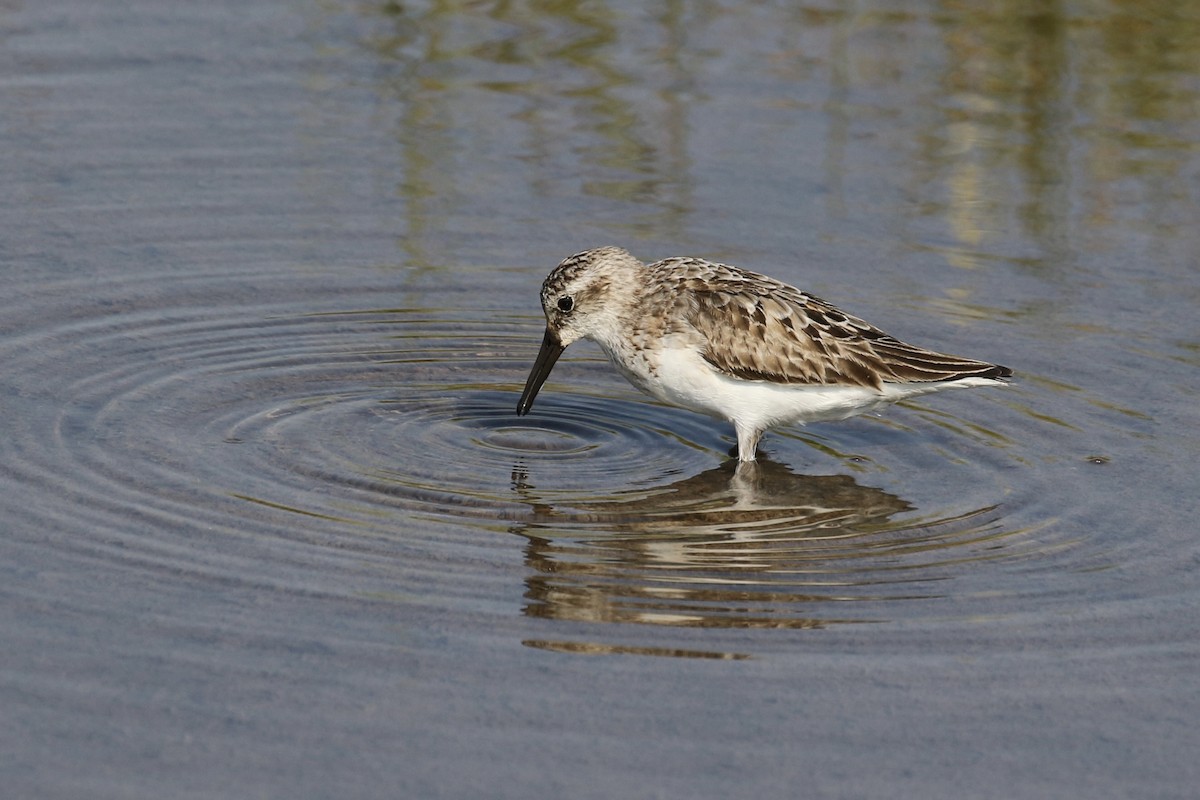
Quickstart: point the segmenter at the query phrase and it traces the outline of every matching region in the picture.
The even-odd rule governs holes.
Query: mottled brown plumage
[[[734,377],[786,384],[840,384],[879,388],[884,383],[947,381],[970,377],[1001,378],[1012,374],[1007,368],[972,359],[939,353],[902,342],[860,318],[849,315],[819,298],[764,275],[697,259],[671,258],[647,266],[656,293],[646,296],[643,309],[650,312],[656,306],[684,310],[682,315],[706,341],[703,358],[718,369]]]

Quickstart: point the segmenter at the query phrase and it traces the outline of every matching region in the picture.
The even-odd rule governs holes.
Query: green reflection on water
[[[425,241],[437,235],[437,226],[476,197],[530,204],[529,215],[561,198],[635,236],[682,237],[693,214],[713,213],[696,205],[695,186],[735,164],[722,150],[704,150],[702,130],[737,106],[733,124],[751,134],[760,125],[798,128],[815,114],[824,119],[816,140],[796,139],[792,148],[763,151],[763,158],[803,158],[814,149],[825,155],[812,179],[821,181],[832,214],[846,213],[864,199],[842,194],[851,177],[880,169],[880,164],[854,156],[853,140],[871,130],[880,153],[894,153],[887,180],[910,202],[910,214],[941,219],[960,246],[941,251],[950,264],[974,267],[973,255],[1017,225],[1040,252],[1028,262],[1046,268],[1069,259],[1078,246],[1103,246],[1088,234],[1122,225],[1169,231],[1193,222],[1188,215],[1169,211],[1175,201],[1194,207],[1182,164],[1194,152],[1200,63],[1200,13],[1195,5],[1164,0],[1067,3],[1026,0],[930,2],[899,11],[885,3],[756,7],[730,3],[665,4],[652,10],[619,2],[387,3],[326,3],[327,13],[357,15],[372,23],[360,41],[380,63],[373,83],[391,109],[404,167],[396,188],[409,206],[402,243],[415,264],[429,261]],[[490,186],[475,165],[494,157],[518,159],[520,168],[500,172],[507,187]],[[455,224],[485,233],[491,220],[466,210]],[[1141,205],[1121,204],[1119,194],[1133,191],[1154,200]],[[801,163],[781,166],[783,176],[806,173]]]

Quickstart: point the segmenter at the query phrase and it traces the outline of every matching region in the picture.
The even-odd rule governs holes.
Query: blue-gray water
[[[460,4],[369,2],[41,3],[0,3],[0,782],[11,797],[930,797],[1192,797],[1200,780],[1198,459],[1200,455],[1200,9],[1175,2],[833,4]],[[875,416],[768,433],[757,470],[734,472],[728,426],[641,397],[587,344],[571,347],[527,418],[512,411],[542,334],[537,286],[562,256],[612,242],[648,259],[692,254],[764,271],[824,297],[915,343],[1004,363],[1018,373],[1012,386],[922,399]]]

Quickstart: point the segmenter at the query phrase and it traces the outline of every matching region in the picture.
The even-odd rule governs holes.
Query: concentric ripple
[[[528,617],[568,621],[736,628],[798,628],[890,620],[900,601],[936,601],[971,565],[1064,546],[1028,538],[1038,525],[1006,517],[1000,503],[1025,504],[994,486],[929,510],[871,483],[888,469],[844,451],[859,447],[885,453],[896,436],[914,468],[952,448],[959,467],[992,474],[1007,456],[994,443],[945,423],[922,442],[899,425],[851,425],[836,442],[783,432],[769,445],[787,456],[864,470],[862,481],[847,475],[806,475],[772,460],[737,468],[725,458],[731,443],[723,425],[640,398],[586,348],[561,363],[529,417],[518,418],[512,409],[537,344],[538,321],[527,315],[483,314],[446,303],[380,308],[379,299],[404,297],[382,277],[332,293],[309,275],[288,273],[235,281],[205,278],[45,286],[13,299],[3,354],[11,374],[42,376],[38,394],[8,392],[18,426],[3,471],[30,499],[12,513],[56,522],[54,546],[166,576],[179,574],[341,596],[388,596],[419,582],[431,604],[492,603],[515,590]],[[515,588],[505,572],[487,568],[521,541],[526,580]]]

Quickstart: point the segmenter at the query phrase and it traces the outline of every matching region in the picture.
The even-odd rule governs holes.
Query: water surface
[[[622,1],[569,7],[258,1],[171,8],[147,0],[111,8],[73,2],[0,6],[0,221],[0,396],[5,432],[0,469],[0,776],[13,793],[37,797],[679,796],[948,797],[1189,797],[1196,782],[1197,434],[1200,172],[1200,16],[1177,4],[676,5],[654,12]],[[649,259],[688,254],[737,263],[800,285],[910,341],[1010,365],[1012,386],[924,398],[873,416],[768,433],[757,466],[736,467],[727,426],[640,396],[587,343],[571,347],[527,418],[512,410],[542,335],[536,289],[559,258],[609,242]]]

